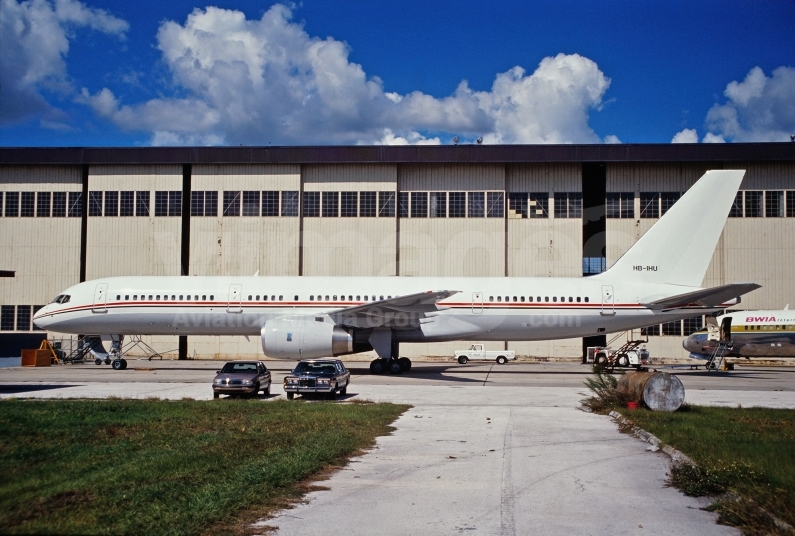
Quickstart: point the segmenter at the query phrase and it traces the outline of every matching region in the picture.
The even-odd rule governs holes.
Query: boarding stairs
[[[60,359],[63,364],[75,364],[84,363],[88,354],[90,353],[91,346],[87,340],[87,337],[78,337],[75,344],[73,344],[71,349],[68,353],[64,352],[64,357]]]
[[[705,366],[708,371],[718,370],[722,370],[726,354],[731,350],[733,345],[731,339],[728,340],[718,341],[717,345],[709,357]]]
[[[615,351],[610,353],[608,358],[610,368],[614,368],[621,358],[627,356],[628,352],[638,349],[641,345],[648,344],[648,336],[644,339],[635,339],[636,335],[635,330],[629,330],[618,334],[609,341],[606,347],[609,347],[617,340],[623,336],[627,336],[627,340]]]

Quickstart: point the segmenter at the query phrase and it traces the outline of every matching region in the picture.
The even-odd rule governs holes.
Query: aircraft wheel
[[[107,358],[104,360],[104,364],[109,365],[111,364],[111,359],[109,358]]]
[[[499,356],[498,358],[497,356],[496,362],[499,364],[503,364],[507,363],[507,359],[503,356]]]
[[[96,358],[95,361],[95,365],[101,365],[103,363],[102,359],[98,358]]]
[[[403,370],[399,361],[399,359],[391,359],[390,361],[389,359],[388,369],[390,373],[395,374],[400,374],[404,371]]]
[[[407,372],[411,370],[412,364],[410,359],[405,357],[403,357],[398,360],[401,366],[401,368],[403,372]]]
[[[123,365],[120,359],[114,359],[112,363],[112,368],[115,370],[123,370]]]
[[[459,364],[465,364],[468,362],[468,358],[465,356],[459,356],[458,361]]]
[[[128,365],[127,360],[122,358],[121,360],[122,366],[121,370],[126,370]]]
[[[387,360],[379,358],[374,360],[370,364],[370,368],[371,374],[383,374],[386,370],[386,364],[383,362]]]

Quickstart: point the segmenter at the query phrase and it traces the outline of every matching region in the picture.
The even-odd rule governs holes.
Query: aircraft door
[[[472,295],[472,314],[482,314],[483,310],[483,294],[480,292],[473,292]]]
[[[229,288],[228,305],[227,312],[232,313],[242,313],[242,284],[232,284]]]
[[[602,302],[601,315],[615,315],[614,302],[613,286],[609,285],[603,285],[602,288]]]
[[[726,316],[723,320],[720,327],[720,342],[726,342],[731,341],[731,327],[732,319],[730,316]]]
[[[108,283],[99,283],[95,289],[94,298],[92,310],[93,313],[106,313],[107,311],[106,304]]]

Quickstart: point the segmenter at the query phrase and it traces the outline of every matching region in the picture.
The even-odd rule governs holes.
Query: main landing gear
[[[127,367],[127,362],[122,356],[122,349],[123,335],[110,335],[99,338],[95,337],[90,339],[90,350],[95,359],[95,365],[103,365],[101,364],[111,365],[114,370],[125,370]],[[108,340],[112,343],[110,351],[106,351],[102,340]]]
[[[373,360],[370,364],[370,370],[372,374],[382,374],[386,372],[393,374],[401,374],[410,370],[412,366],[411,359],[404,357],[399,358],[380,358]]]

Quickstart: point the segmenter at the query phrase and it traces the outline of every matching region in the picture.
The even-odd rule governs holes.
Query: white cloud
[[[716,104],[708,112],[705,123],[709,132],[704,138],[704,142],[723,142],[727,141],[742,142],[789,141],[789,135],[795,132],[795,68],[783,66],[774,70],[771,77],[767,77],[760,67],[753,67],[742,82],[733,81],[727,85],[723,95],[729,100],[724,104]]]
[[[186,98],[162,98],[123,107],[107,88],[82,98],[100,115],[109,118],[124,129],[151,132],[153,143],[201,138],[248,144],[437,143],[454,135],[473,140],[482,135],[486,143],[577,143],[601,141],[587,123],[590,110],[599,108],[610,81],[592,60],[575,54],[545,58],[531,75],[519,66],[497,75],[490,91],[474,91],[462,80],[454,94],[440,99],[417,91],[403,95],[385,91],[381,79],[366,74],[360,65],[350,62],[348,45],[332,38],[322,39],[308,35],[302,26],[291,21],[291,8],[278,4],[271,7],[259,20],[248,20],[242,12],[212,7],[193,10],[183,25],[170,21],[162,23],[157,34],[158,47],[175,85]]]
[[[619,144],[623,143],[621,141],[617,136],[613,135],[609,135],[604,138],[604,143],[607,144]]]
[[[68,52],[71,28],[86,27],[123,38],[129,26],[126,22],[110,15],[103,10],[91,8],[75,0],[30,0],[19,2],[15,0],[0,0],[0,96],[0,124],[18,121],[39,113],[58,118],[62,115],[53,110],[39,92],[44,88],[57,91],[68,92],[71,88],[66,71],[65,58]]]
[[[698,143],[698,135],[696,129],[684,129],[673,136],[671,143]]]

